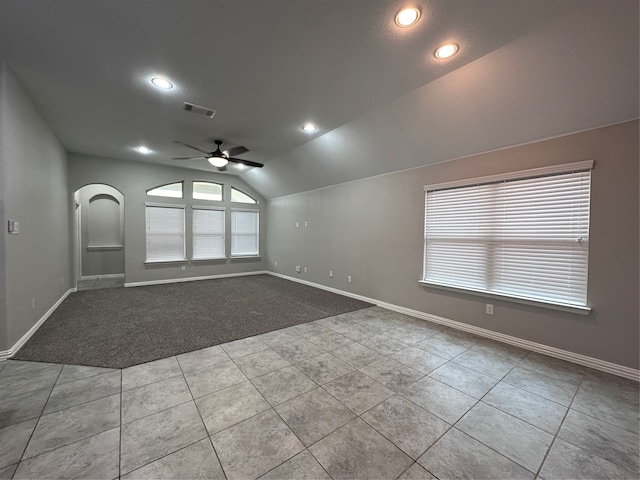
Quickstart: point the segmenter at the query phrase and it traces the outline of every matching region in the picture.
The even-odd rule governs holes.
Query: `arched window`
[[[257,200],[245,193],[239,190],[232,187],[231,190],[231,202],[238,203],[257,204]]]
[[[160,186],[147,190],[147,195],[151,196],[155,196],[175,198],[183,198],[183,182],[177,182]]]
[[[193,199],[216,201],[223,201],[223,188],[222,184],[212,182],[204,181],[193,181]]]

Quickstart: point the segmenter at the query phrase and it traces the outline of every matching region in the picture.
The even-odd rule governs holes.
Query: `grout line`
[[[194,396],[190,386],[186,378],[185,373],[182,368],[178,360],[179,367],[182,374],[182,377],[192,398],[191,402],[192,401],[200,418],[208,440],[213,450],[216,459],[225,478],[228,478],[218,454],[216,450],[204,420],[196,402],[196,398]]]
[[[55,381],[52,385],[51,390],[49,394],[45,403],[44,403],[42,411],[35,424],[27,442],[26,442],[23,450],[18,462],[18,466],[16,467],[16,471],[14,472],[14,476],[18,469],[20,464],[23,460],[24,455],[30,443],[43,415],[42,414],[50,398],[56,383],[62,372],[64,365],[60,369],[57,376]]]

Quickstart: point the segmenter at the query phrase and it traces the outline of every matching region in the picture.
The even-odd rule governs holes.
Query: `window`
[[[456,288],[529,301],[546,303],[586,310],[589,228],[590,172],[594,162],[588,161],[574,164],[531,170],[505,175],[425,187],[424,284]]]
[[[193,260],[218,259],[225,258],[225,213],[224,209],[217,209],[193,206],[192,210],[193,214]]]
[[[223,189],[221,184],[216,183],[212,182],[200,181],[193,181],[193,199],[207,200],[214,201],[222,201],[223,198],[222,193]]]
[[[146,262],[158,262],[181,261],[185,261],[185,221],[184,206],[151,204],[147,204],[145,208],[146,212]]]
[[[232,218],[231,233],[232,237],[231,244],[231,256],[259,256],[259,211],[237,210],[232,210]]]
[[[257,204],[257,201],[252,197],[243,192],[232,187],[231,190],[231,202],[240,203]]]
[[[178,182],[176,183],[168,184],[153,188],[154,189],[147,190],[147,195],[151,196],[155,196],[175,198],[183,198],[183,182]]]

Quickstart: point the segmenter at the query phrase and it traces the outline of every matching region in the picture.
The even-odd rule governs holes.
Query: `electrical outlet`
[[[308,223],[305,219],[304,223],[304,227],[308,227]]]
[[[301,272],[301,268],[300,266],[296,266],[296,272],[299,273]]]
[[[494,308],[493,304],[486,304],[486,314],[493,315],[494,313]]]
[[[299,228],[299,222],[296,222],[295,224],[296,228]]]
[[[278,262],[276,261],[274,261],[274,266],[277,267],[278,266]]]
[[[329,277],[332,278],[333,278],[334,274],[333,270],[330,270],[329,273]]]
[[[348,283],[351,283],[352,281],[352,276],[350,275],[348,275],[347,278]]]
[[[32,298],[31,307],[32,305],[32,310],[35,310],[36,306],[36,299],[34,298]]]
[[[304,273],[307,273],[307,268],[305,265],[304,269]]]
[[[182,271],[185,271],[186,269],[186,265],[182,265],[181,268]]]

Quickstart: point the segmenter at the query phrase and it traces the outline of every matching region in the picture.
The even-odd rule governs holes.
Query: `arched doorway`
[[[74,195],[76,212],[75,216],[76,272],[76,282],[78,290],[122,286],[124,282],[125,271],[124,228],[124,195],[118,190],[108,185],[102,184],[90,184],[82,187],[76,191]]]

